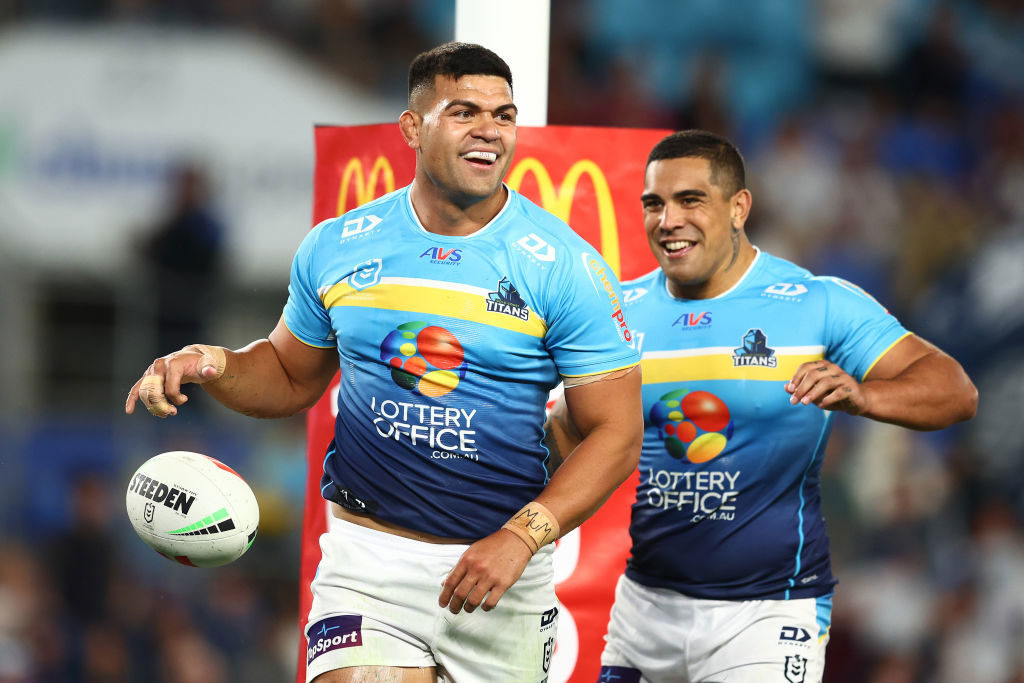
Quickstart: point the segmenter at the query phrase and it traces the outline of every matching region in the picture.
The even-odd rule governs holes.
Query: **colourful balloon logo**
[[[733,426],[728,408],[724,402],[712,393],[705,391],[690,391],[686,389],[678,389],[662,395],[650,410],[650,419],[661,431],[667,451],[676,459],[686,459],[693,463],[703,463],[717,457],[724,449],[733,432]]]
[[[454,334],[444,328],[421,321],[414,321],[400,325],[385,338],[380,346],[381,359],[389,364],[393,381],[400,387],[422,395],[436,398],[452,392],[465,376],[468,365],[465,361],[463,347]]]

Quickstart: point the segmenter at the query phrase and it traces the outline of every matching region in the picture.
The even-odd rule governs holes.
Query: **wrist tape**
[[[541,547],[556,540],[560,534],[559,523],[548,509],[537,501],[532,501],[526,505],[504,524],[502,528],[510,530],[522,539],[530,548],[533,553],[537,552]]]

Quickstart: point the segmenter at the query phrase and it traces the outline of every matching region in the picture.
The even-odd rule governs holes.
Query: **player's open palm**
[[[827,360],[820,360],[801,364],[791,380],[784,387],[791,395],[790,402],[794,404],[815,405],[825,410],[838,410],[854,415],[861,415],[866,410],[866,397],[859,382],[837,365]]]
[[[222,349],[203,345],[190,345],[180,350],[157,359],[149,366],[143,375],[132,387],[126,401],[125,411],[129,414],[133,413],[137,401],[141,400],[143,404],[152,415],[162,418],[177,414],[177,407],[183,404],[189,399],[181,390],[182,385],[188,383],[205,383],[219,378],[224,371],[225,361]]]
[[[472,544],[462,555],[443,583],[439,601],[440,606],[447,607],[455,615],[461,610],[472,612],[482,604],[484,611],[492,610],[509,587],[520,577],[532,556],[531,552],[523,540],[507,530],[500,530]]]

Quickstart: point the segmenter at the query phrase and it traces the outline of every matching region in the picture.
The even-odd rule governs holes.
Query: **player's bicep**
[[[624,371],[608,373],[608,378],[567,388],[565,392],[566,418],[584,438],[597,428],[608,428],[621,431],[622,435],[628,438],[642,434],[641,372],[638,365]]]
[[[314,402],[323,394],[338,368],[338,353],[335,347],[323,348],[312,346],[301,341],[288,329],[283,316],[269,336],[269,340],[285,373],[288,377],[294,390],[309,397],[308,404]]]
[[[880,357],[866,374],[864,380],[884,380],[896,377],[914,363],[927,355],[936,354],[944,354],[939,348],[918,336],[912,334],[908,334],[897,342]]]

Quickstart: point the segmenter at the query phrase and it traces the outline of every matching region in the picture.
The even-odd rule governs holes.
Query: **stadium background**
[[[361,124],[393,121],[404,105],[404,73],[413,54],[453,36],[452,1],[10,0],[0,3],[0,528],[0,681],[285,681],[295,665],[298,547],[304,479],[303,419],[258,422],[235,416],[199,396],[176,421],[122,415],[123,395],[150,358],[167,351],[183,328],[235,347],[267,332],[284,302],[288,259],[310,220],[313,123]],[[959,428],[923,435],[863,421],[839,419],[823,474],[824,501],[839,579],[827,682],[1024,681],[1023,392],[1024,365],[1024,8],[1013,0],[740,1],[554,0],[551,29],[549,124],[710,128],[731,135],[747,154],[755,206],[749,230],[754,242],[820,272],[845,276],[873,293],[911,328],[949,350],[965,365],[982,393],[978,418]],[[242,561],[219,571],[184,571],[149,551],[134,536],[123,515],[123,484],[142,458],[175,447],[211,453],[247,472],[263,507],[262,534]],[[160,305],[165,285],[199,280],[203,271],[209,278],[195,317]],[[181,167],[209,180],[209,199],[179,212]],[[170,227],[186,230],[197,246],[182,256],[156,236]]]

